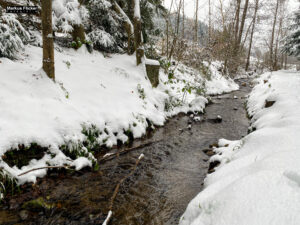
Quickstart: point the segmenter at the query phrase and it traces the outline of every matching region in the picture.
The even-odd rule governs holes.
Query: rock
[[[241,86],[246,87],[246,83],[242,83]]]
[[[216,121],[217,123],[221,123],[222,122],[222,118],[219,114],[216,119]]]
[[[15,200],[17,199],[11,199],[9,202],[9,209],[14,210],[12,209],[17,209],[19,207],[19,203]]]
[[[215,153],[212,149],[205,149],[203,150],[202,150],[206,155],[210,157],[216,154]]]
[[[215,123],[221,123],[222,122],[222,118],[219,114],[216,118],[208,119],[207,120],[207,121]]]
[[[190,123],[188,126],[189,131],[190,130],[191,130],[192,127]]]
[[[276,101],[270,101],[266,100],[265,103],[265,108],[268,108],[272,106],[275,102]]]
[[[237,99],[239,97],[235,96],[234,95],[234,99]]]
[[[191,114],[190,117],[193,118],[194,116],[194,114]]]
[[[196,122],[201,121],[201,120],[200,116],[196,116],[195,118],[194,116],[194,121]]]
[[[236,107],[234,107],[234,110],[238,110],[238,108]]]
[[[219,147],[217,143],[214,143],[208,146],[210,147],[208,148]]]
[[[214,172],[216,167],[220,165],[220,162],[218,161],[212,161],[214,162],[210,162],[208,170],[208,173],[210,173]]]

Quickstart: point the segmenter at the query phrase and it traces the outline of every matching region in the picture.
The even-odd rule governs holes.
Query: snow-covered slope
[[[99,52],[87,53],[85,46],[76,51],[72,49],[62,49],[56,48],[55,55],[56,83],[49,79],[41,70],[42,56],[42,48],[26,46],[25,52],[18,55],[19,60],[13,61],[0,57],[0,156],[11,149],[18,149],[21,144],[28,146],[32,143],[36,143],[41,146],[50,148],[41,160],[32,160],[28,165],[21,168],[11,167],[0,158],[0,166],[13,177],[17,177],[20,184],[29,181],[35,182],[36,178],[46,175],[46,169],[38,170],[20,177],[16,175],[33,168],[51,165],[74,165],[78,170],[84,166],[90,166],[94,159],[93,155],[88,151],[96,144],[110,147],[117,144],[117,140],[126,142],[130,133],[136,138],[144,135],[149,125],[163,125],[167,117],[180,112],[197,111],[201,112],[208,101],[195,90],[181,90],[190,83],[201,88],[204,80],[200,74],[191,74],[190,70],[186,71],[175,69],[175,77],[171,81],[161,69],[160,78],[160,85],[156,88],[152,88],[143,66],[136,67],[134,56],[122,55],[105,56]],[[79,156],[85,156],[90,160],[80,157],[73,162],[61,149],[62,146],[69,151],[79,151]],[[88,142],[88,146],[82,142]]]
[[[256,80],[257,84],[250,95],[248,102],[248,111],[252,118],[252,126],[257,129],[239,141],[228,141],[223,139],[219,140],[219,148],[214,149],[217,154],[210,159],[220,161],[221,165],[217,167],[215,172],[207,176],[205,183],[205,189],[194,198],[188,206],[180,221],[180,225],[288,225],[300,225],[300,219],[300,112],[300,73],[291,71],[281,71],[270,73],[266,73]],[[271,101],[276,101],[272,106]],[[266,101],[269,102],[266,107]]]

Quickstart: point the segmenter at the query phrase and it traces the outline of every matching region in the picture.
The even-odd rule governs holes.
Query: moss
[[[2,158],[10,167],[17,166],[19,169],[23,166],[28,165],[31,160],[35,159],[39,160],[40,159],[44,156],[48,149],[47,147],[42,147],[40,146],[36,143],[32,143],[28,146],[23,145],[19,145],[18,149],[11,149],[5,153],[2,157]]]
[[[53,208],[54,208],[55,205],[54,204],[50,204],[45,201],[42,197],[39,197],[39,198],[25,202],[22,206],[22,208],[31,211],[36,211],[34,212],[45,210],[49,210]]]

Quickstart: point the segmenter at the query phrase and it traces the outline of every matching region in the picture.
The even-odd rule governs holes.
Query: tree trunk
[[[247,60],[245,68],[246,72],[248,70],[250,62],[250,57],[251,53],[252,43],[254,33],[256,22],[257,11],[258,11],[259,0],[256,0],[255,6],[255,10],[254,15],[252,28],[251,33],[249,45],[248,51]]]
[[[276,39],[275,48],[274,55],[273,70],[277,70],[278,68],[278,55],[279,41],[279,37],[281,32],[282,26],[282,18],[280,18],[278,31]]]
[[[132,16],[133,19],[133,14],[130,16],[132,10],[130,11],[129,12],[129,16],[127,16],[125,12],[123,10],[117,3],[115,0],[113,0],[112,3],[112,7],[115,12],[119,15],[125,18],[125,20],[123,26],[127,34],[128,38],[127,44],[128,44],[127,52],[129,55],[133,54],[134,50],[134,42],[133,38],[134,28],[130,18]],[[130,5],[133,3],[130,1],[129,0],[128,5]]]
[[[286,71],[287,67],[287,54],[285,54],[284,57],[284,68]]]
[[[208,37],[209,35],[208,39],[208,43],[212,42],[211,41],[211,0],[209,0],[209,21],[208,34],[209,32]]]
[[[235,38],[236,46],[238,41],[239,25],[240,9],[241,0],[237,0],[236,12],[235,19]]]
[[[182,21],[183,19],[182,24],[182,39],[184,39],[185,35],[185,14],[184,7],[185,1],[183,0],[182,7],[183,16],[181,17],[183,17]]]
[[[72,34],[73,42],[74,40],[77,44],[79,42],[84,43],[85,41],[85,33],[84,28],[82,24],[75,24],[74,26],[73,24],[73,29]],[[79,47],[78,45],[77,47]]]
[[[42,14],[41,12],[42,18],[42,28],[43,48],[43,69],[49,78],[53,79],[53,81],[55,81],[55,77],[54,58],[54,46],[53,42],[52,25],[52,0],[42,0],[41,2]]]
[[[273,23],[272,32],[270,44],[270,64],[272,67],[273,63],[273,47],[275,32],[277,17],[278,10],[279,4],[279,0],[277,0],[276,5],[274,16],[274,19]]]
[[[134,38],[136,54],[136,61],[137,65],[141,64],[144,57],[144,49],[142,45],[142,30],[140,12],[140,4],[139,0],[135,1],[133,0],[134,12]],[[137,5],[134,4],[137,3]]]
[[[196,40],[194,40],[197,44],[198,42],[198,9],[199,5],[198,7],[199,1],[200,0],[196,0],[196,4],[195,15],[195,37],[194,39]]]
[[[238,49],[240,46],[242,37],[244,26],[247,13],[249,0],[245,0],[244,10],[243,11],[242,18],[241,22],[240,27],[238,38]]]

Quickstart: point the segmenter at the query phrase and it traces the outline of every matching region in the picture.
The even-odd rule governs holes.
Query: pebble
[[[29,214],[27,210],[21,210],[19,213],[19,215],[21,219],[22,220],[26,220],[28,218]]]
[[[197,121],[201,121],[201,120],[200,116],[196,116],[195,118],[194,116],[194,121],[199,122]]]

